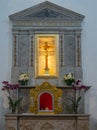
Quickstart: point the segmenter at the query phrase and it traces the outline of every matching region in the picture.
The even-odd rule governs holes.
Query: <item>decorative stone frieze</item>
[[[68,115],[40,115],[22,114],[24,115],[16,114],[13,115],[11,114],[7,115],[6,116],[6,130],[42,130],[46,129],[55,130],[89,130],[89,122],[88,118],[89,120],[89,115],[81,115],[83,114],[75,115],[76,114],[72,115],[68,114]],[[13,119],[15,118],[18,120],[14,124],[13,126],[11,121],[11,119],[15,120]],[[18,124],[17,126],[17,123],[18,121]]]

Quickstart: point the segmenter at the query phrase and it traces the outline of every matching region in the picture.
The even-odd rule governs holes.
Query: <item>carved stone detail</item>
[[[21,66],[24,67],[28,67],[29,63],[29,39],[28,35],[21,35],[19,36],[19,40],[18,53],[18,57],[19,57],[18,61],[19,63],[18,64],[20,68]]]
[[[61,66],[64,66],[64,47],[63,42],[64,36],[62,34],[60,37],[60,58],[61,56],[60,61]]]
[[[54,4],[47,1],[45,2],[44,2],[35,6],[36,7],[32,7],[29,9],[24,10],[24,12],[22,11],[12,15],[10,15],[10,19],[14,21],[15,19],[15,21],[28,20],[26,21],[31,20],[37,18],[43,18],[41,19],[46,18],[54,18],[58,19],[58,18],[70,21],[76,20],[81,21],[83,20],[84,16],[73,11],[68,10],[59,6]]]
[[[30,65],[33,66],[33,61],[34,63],[33,59],[34,55],[33,56],[34,51],[33,44],[34,44],[33,40],[33,36],[31,36],[31,45],[30,52],[31,50],[30,54],[30,58],[31,62]]]
[[[81,53],[80,49],[81,51],[80,44],[80,35],[77,35],[76,40],[76,53],[77,51],[76,60],[76,66],[80,67],[81,65]]]
[[[20,101],[19,109],[19,113],[25,113],[29,111],[30,98],[29,93],[30,90],[29,89],[25,89],[24,91],[24,89],[20,89],[19,92],[19,97],[21,97],[22,95],[23,98],[21,102]]]
[[[68,114],[70,115],[65,115],[61,114],[57,115],[33,115],[29,114],[23,115],[25,114],[21,115],[20,114],[16,115],[17,114],[13,115],[11,114],[10,116],[9,113],[6,117],[6,130],[19,130],[17,129],[22,130],[89,130],[89,115],[81,115],[83,114],[78,115],[72,114],[74,115]],[[15,123],[14,121],[14,126],[13,125],[12,119],[17,118]],[[16,126],[18,126],[18,129],[17,127],[13,127]],[[11,129],[8,129],[9,128]]]
[[[70,34],[64,36],[65,43],[64,46],[64,51],[65,65],[68,66],[75,66],[76,63],[75,58],[76,57],[75,54],[76,56],[75,49],[75,39],[74,34],[72,34],[68,35]]]
[[[41,126],[40,130],[54,130],[54,129],[53,125],[47,122]]]
[[[6,130],[17,130],[13,127],[8,127],[8,129]]]
[[[44,17],[51,18],[63,18],[68,20],[69,18],[69,20],[73,18],[71,17],[66,14],[65,15],[50,9],[46,8],[40,11],[26,16],[26,18],[36,17],[39,18],[46,18]]]
[[[13,36],[14,42],[14,49],[13,47],[14,55],[13,56],[14,58],[13,63],[14,61],[13,65],[14,67],[17,66],[17,36],[15,35]]]

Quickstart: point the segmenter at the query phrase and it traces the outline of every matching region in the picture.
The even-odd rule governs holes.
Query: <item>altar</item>
[[[74,113],[73,108],[72,110],[72,105],[71,103],[71,108],[67,97],[70,97],[71,94],[74,98],[76,94],[73,88],[73,87],[68,86],[62,87],[58,87],[58,90],[55,86],[51,86],[51,84],[46,81],[47,82],[43,82],[41,85],[34,88],[32,87],[21,87],[19,92],[25,95],[23,96],[24,100],[21,103],[18,110],[18,113],[10,114],[5,115],[6,125],[6,130],[47,130],[45,129],[52,130],[89,130],[89,114],[85,114],[84,111],[79,111],[82,109],[79,107],[78,113]],[[85,92],[90,88],[88,87],[86,87]],[[41,100],[40,101],[42,95],[43,96],[42,99],[42,103]],[[67,101],[67,104],[64,103],[64,101]],[[26,90],[26,95],[24,94],[25,92]],[[43,98],[46,98],[45,101]],[[19,108],[23,107],[22,108],[22,109]],[[83,107],[82,105],[81,107]],[[26,103],[23,103],[24,102]],[[24,104],[26,105],[23,105]]]
[[[48,115],[50,114],[39,115],[28,113],[24,113],[26,114],[10,114],[6,115],[5,120],[6,118],[6,124],[7,130],[89,130],[89,115],[87,114],[64,114]]]
[[[66,130],[89,130],[89,114],[86,114],[84,109],[85,99],[85,94],[89,88],[89,86],[79,85],[77,84],[67,85],[64,79],[65,75],[73,76],[74,81],[83,81],[83,74],[81,56],[81,42],[82,24],[84,16],[73,11],[66,9],[55,4],[47,1],[44,2],[37,5],[16,13],[9,16],[12,24],[12,39],[13,39],[12,43],[13,47],[12,52],[12,58],[11,79],[14,84],[19,80],[18,77],[22,74],[28,74],[29,78],[25,86],[20,84],[18,91],[14,94],[16,94],[17,98],[23,97],[22,101],[19,104],[16,113],[12,114],[5,114],[6,126],[6,130]]]

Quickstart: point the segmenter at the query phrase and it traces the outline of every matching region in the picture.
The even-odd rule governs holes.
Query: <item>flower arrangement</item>
[[[72,87],[72,91],[74,91],[74,95],[68,95],[67,99],[63,102],[64,104],[63,105],[63,109],[67,111],[69,113],[71,113],[76,114],[81,113],[80,110],[81,100],[82,102],[83,98],[82,95],[83,97],[83,92],[87,90],[88,86],[82,84],[80,80],[76,80],[73,84]]]
[[[82,89],[86,90],[87,86],[86,85],[82,85],[80,80],[77,80],[77,82],[76,80],[72,86],[74,91],[75,91],[75,98],[70,98],[69,100],[71,101],[72,105],[73,112],[77,114],[78,112],[78,108],[80,104],[81,99],[82,99],[81,95],[81,91]],[[79,95],[76,96],[77,93]]]
[[[69,73],[65,75],[64,78],[66,85],[72,85],[72,84],[75,80],[75,79],[72,73]]]
[[[29,74],[27,73],[23,73],[19,75],[18,81],[20,85],[27,85],[27,84],[29,80]]]
[[[4,81],[2,82],[3,86],[2,84],[2,89],[3,91],[7,91],[9,95],[8,97],[9,103],[9,108],[12,109],[13,114],[15,112],[17,107],[19,103],[22,99],[22,98],[21,96],[18,100],[15,93],[15,90],[19,88],[19,84],[11,84],[7,81]]]

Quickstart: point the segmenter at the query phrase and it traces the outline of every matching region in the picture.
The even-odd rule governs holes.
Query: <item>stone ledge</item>
[[[12,117],[10,116],[15,117],[17,117],[15,116],[20,117],[27,116],[32,117],[30,116],[37,117],[58,117],[56,116],[61,117],[89,117],[89,114],[38,114],[28,113],[25,113],[21,114],[6,114],[5,117]]]

